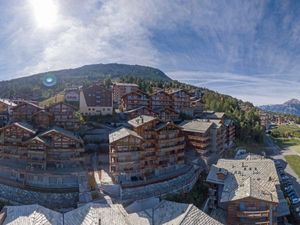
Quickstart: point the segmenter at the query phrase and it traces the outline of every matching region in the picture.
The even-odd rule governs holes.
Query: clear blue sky
[[[0,80],[4,80],[40,72],[58,69],[78,67],[86,64],[115,62],[148,65],[160,68],[170,76],[174,78],[216,90],[257,104],[278,103],[294,98],[300,98],[300,1],[294,0],[222,0],[105,0],[101,1],[93,0],[0,0]]]

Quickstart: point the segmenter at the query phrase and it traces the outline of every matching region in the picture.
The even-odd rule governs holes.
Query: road
[[[286,155],[298,155],[300,154],[293,151],[293,150],[287,147],[288,148],[281,148],[273,142],[272,138],[268,135],[266,135],[265,139],[265,143],[271,151],[273,153],[270,155],[272,159],[280,160],[284,166],[285,169],[284,170],[289,177],[290,177],[293,184],[294,189],[297,193],[299,197],[300,195],[300,179],[297,175],[287,163],[284,157]]]

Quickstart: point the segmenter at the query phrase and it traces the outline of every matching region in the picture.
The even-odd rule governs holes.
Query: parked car
[[[290,199],[293,205],[295,205],[299,203],[300,203],[300,199],[298,198],[294,198]]]
[[[291,185],[284,187],[285,192],[287,192],[293,190],[293,186]]]

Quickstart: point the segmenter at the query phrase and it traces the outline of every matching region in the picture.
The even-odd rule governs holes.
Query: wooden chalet
[[[150,95],[150,102],[152,110],[154,110],[163,108],[172,108],[173,106],[173,100],[171,96],[166,92],[162,90],[160,91],[153,93],[155,94]]]
[[[41,110],[32,115],[32,121],[34,126],[40,129],[47,129],[53,125],[54,123],[54,116],[49,112],[45,110]]]
[[[32,120],[32,116],[39,111],[43,109],[39,106],[33,103],[25,101],[21,102],[16,106],[11,109],[12,111],[12,117],[11,115],[12,121],[22,121],[31,122]]]
[[[78,112],[77,108],[71,105],[61,102],[49,106],[47,109],[48,112],[52,114],[54,118],[54,122],[56,125],[68,130],[75,130],[79,128],[79,120],[76,115],[77,110]]]
[[[167,179],[167,174],[176,174],[177,169],[184,166],[184,156],[185,140],[180,128],[171,122],[165,123],[154,117],[143,115],[133,119],[128,122],[132,127],[133,130],[125,129],[121,129],[110,134],[110,165],[112,176],[118,176],[113,179],[124,186],[137,185],[137,184],[142,185],[153,182],[161,177],[165,177],[162,179]],[[115,151],[119,151],[119,155],[117,157],[116,155]],[[122,152],[122,158],[120,158],[120,152]]]
[[[141,91],[134,91],[136,92],[132,92],[128,93],[121,97],[121,109],[122,107],[123,111],[126,111],[138,108],[143,106],[148,107],[150,107],[150,100],[149,95]]]

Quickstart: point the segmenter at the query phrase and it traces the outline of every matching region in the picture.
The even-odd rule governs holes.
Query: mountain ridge
[[[293,98],[281,104],[265,105],[259,106],[257,107],[263,110],[278,113],[282,113],[287,114],[300,116],[300,100]]]

